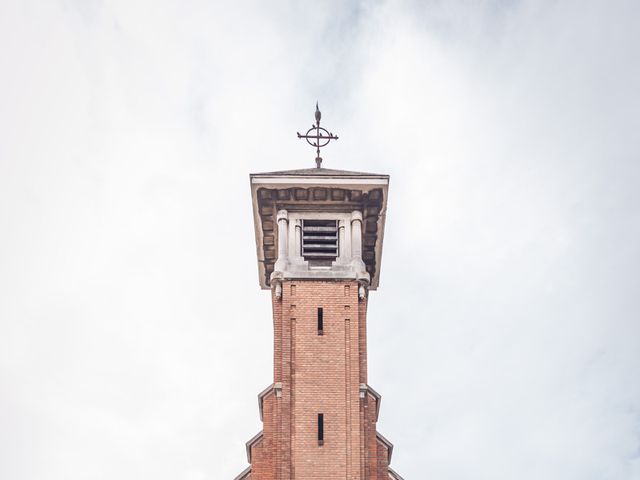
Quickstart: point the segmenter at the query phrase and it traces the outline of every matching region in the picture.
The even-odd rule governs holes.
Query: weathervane
[[[304,138],[312,146],[316,147],[317,155],[316,160],[315,158],[317,168],[321,168],[322,159],[320,156],[320,148],[325,146],[332,140],[337,140],[339,137],[330,132],[320,126],[321,113],[318,107],[318,103],[316,103],[316,109],[315,114],[316,124],[314,125],[302,136],[298,131],[297,134],[298,138]]]

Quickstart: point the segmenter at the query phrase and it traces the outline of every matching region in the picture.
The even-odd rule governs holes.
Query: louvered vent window
[[[336,220],[303,220],[302,225],[302,255],[305,260],[322,260],[331,262],[337,258],[338,254],[338,228]]]

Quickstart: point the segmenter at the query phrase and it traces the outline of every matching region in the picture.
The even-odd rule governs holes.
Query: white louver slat
[[[338,228],[336,220],[303,220],[302,225],[302,255],[305,260],[335,260],[338,255]]]

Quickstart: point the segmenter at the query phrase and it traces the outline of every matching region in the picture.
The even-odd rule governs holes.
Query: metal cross
[[[315,114],[316,124],[314,125],[302,136],[298,131],[297,134],[298,138],[304,138],[308,143],[316,148],[317,156],[315,160],[317,168],[321,168],[322,159],[320,156],[320,148],[325,146],[332,140],[337,140],[338,136],[334,135],[330,132],[320,126],[321,113],[318,107],[318,103],[316,103],[316,109]]]

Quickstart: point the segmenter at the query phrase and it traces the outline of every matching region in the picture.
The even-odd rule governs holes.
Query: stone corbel
[[[368,292],[368,282],[362,281],[359,282],[358,292],[359,300],[363,301],[366,297]]]
[[[274,290],[276,300],[281,300],[282,298],[282,282],[279,278],[273,279],[275,278],[272,278],[271,285]]]
[[[359,387],[359,397],[362,399],[364,399],[368,390],[368,388],[367,384],[363,383],[361,383]]]

